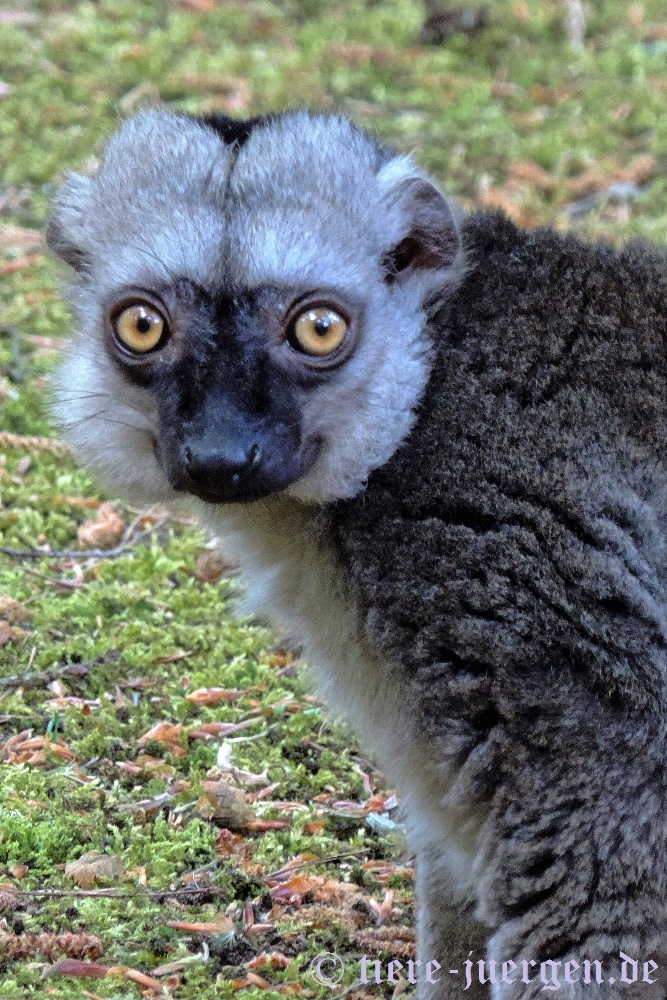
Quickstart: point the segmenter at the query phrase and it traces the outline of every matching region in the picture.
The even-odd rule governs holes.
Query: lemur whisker
[[[60,430],[68,431],[106,414],[107,410],[100,410],[92,414],[88,414],[76,421],[64,421],[60,420],[55,422],[55,427]]]

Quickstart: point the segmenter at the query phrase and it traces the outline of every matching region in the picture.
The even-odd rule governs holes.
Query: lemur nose
[[[261,450],[257,443],[246,449],[232,445],[220,445],[210,446],[204,443],[183,446],[181,451],[183,466],[190,480],[198,487],[205,491],[214,493],[242,485],[247,476],[259,463],[261,456]]]

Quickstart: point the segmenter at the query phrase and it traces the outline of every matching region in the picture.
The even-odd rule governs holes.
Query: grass
[[[381,779],[352,736],[312,697],[305,670],[266,628],[234,616],[235,580],[208,582],[201,563],[206,541],[195,526],[172,520],[125,555],[107,561],[48,557],[33,563],[0,556],[0,594],[20,601],[10,633],[0,634],[0,872],[0,998],[131,998],[158,995],[122,971],[178,965],[160,977],[167,994],[182,999],[229,997],[241,985],[250,1000],[272,988],[296,995],[327,995],[308,975],[309,962],[321,950],[340,953],[348,966],[342,985],[353,983],[362,952],[400,956],[413,921],[411,871]],[[667,234],[667,70],[667,25],[661,0],[601,0],[589,14],[584,52],[570,50],[563,26],[563,4],[554,0],[490,1],[488,27],[474,38],[456,34],[439,46],[417,44],[424,8],[407,0],[152,2],[40,0],[3,18],[0,44],[0,140],[4,154],[0,184],[0,429],[22,435],[49,434],[46,405],[49,377],[70,321],[59,291],[62,274],[30,232],[43,228],[49,198],[65,170],[88,166],[119,119],[146,104],[164,102],[173,109],[247,114],[302,104],[346,113],[401,150],[410,151],[464,207],[501,206],[523,224],[549,224],[607,242],[645,236],[662,245]],[[96,514],[97,486],[68,460],[23,448],[5,450],[0,467],[0,531],[4,547],[76,548],[79,525]],[[81,947],[95,937],[97,962],[118,970],[98,980],[46,973],[64,950],[45,953],[45,942],[72,931]],[[63,867],[93,849],[120,858],[123,873],[99,882],[113,894],[80,888]],[[226,818],[241,831],[226,834],[202,783],[230,773],[252,813]],[[212,772],[225,731],[207,739],[196,732],[213,723],[247,724],[232,731],[223,763],[239,770]],[[292,905],[284,905],[271,873],[298,856],[305,865],[289,882]],[[256,970],[266,981],[248,979],[247,961],[262,951],[281,951],[288,967]],[[187,699],[194,691],[222,687],[241,693],[214,706]],[[37,745],[12,755],[5,742],[27,729]],[[396,909],[378,930],[373,909],[388,899]],[[181,931],[167,924],[216,922],[219,931]],[[248,929],[259,921],[274,924],[272,932]],[[251,797],[268,783],[274,787],[266,799]],[[127,525],[134,514],[116,505]],[[386,983],[372,995],[392,994]]]

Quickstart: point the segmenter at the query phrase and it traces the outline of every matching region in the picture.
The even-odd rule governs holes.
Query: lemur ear
[[[86,222],[89,217],[91,206],[92,182],[91,178],[72,173],[68,175],[66,182],[61,187],[52,203],[46,231],[46,241],[51,250],[78,272],[86,271],[90,265],[89,257],[84,248]]]
[[[445,272],[451,268],[458,254],[460,243],[457,229],[452,212],[445,198],[430,180],[419,173],[409,159],[401,158],[390,162],[380,173],[379,179],[385,189],[390,211],[399,211],[401,219],[400,226],[404,234],[383,258],[387,283],[400,281],[418,272],[431,271]]]

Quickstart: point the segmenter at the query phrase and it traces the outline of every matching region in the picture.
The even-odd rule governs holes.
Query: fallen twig
[[[93,898],[132,899],[137,900],[142,898],[159,901],[164,898],[208,894],[218,896],[226,896],[226,891],[220,887],[212,885],[200,887],[173,889],[145,890],[130,892],[111,889],[69,890],[34,889],[30,890],[12,890],[15,895],[25,897],[37,897],[45,899],[66,897],[77,898]]]
[[[350,851],[328,856],[321,858],[316,858],[293,866],[287,865],[262,877],[266,880],[292,874],[291,873],[310,866],[324,864],[333,862],[351,857],[361,857],[369,853],[369,848],[356,851]]]
[[[82,677],[87,675],[91,666],[96,663],[101,662],[97,659],[81,663],[68,663],[61,667],[49,668],[43,671],[33,673],[25,672],[6,677],[0,678],[0,687],[21,687],[25,688],[44,687],[54,680],[64,677]]]
[[[147,528],[134,538],[131,537],[138,524],[146,517],[146,512],[141,512],[133,521],[124,534],[120,543],[113,548],[106,550],[101,549],[45,551],[38,549],[14,549],[0,546],[0,553],[18,559],[102,559],[115,558],[130,551],[145,539],[165,525],[170,519],[168,514]],[[67,585],[60,581],[52,581],[60,585]]]

